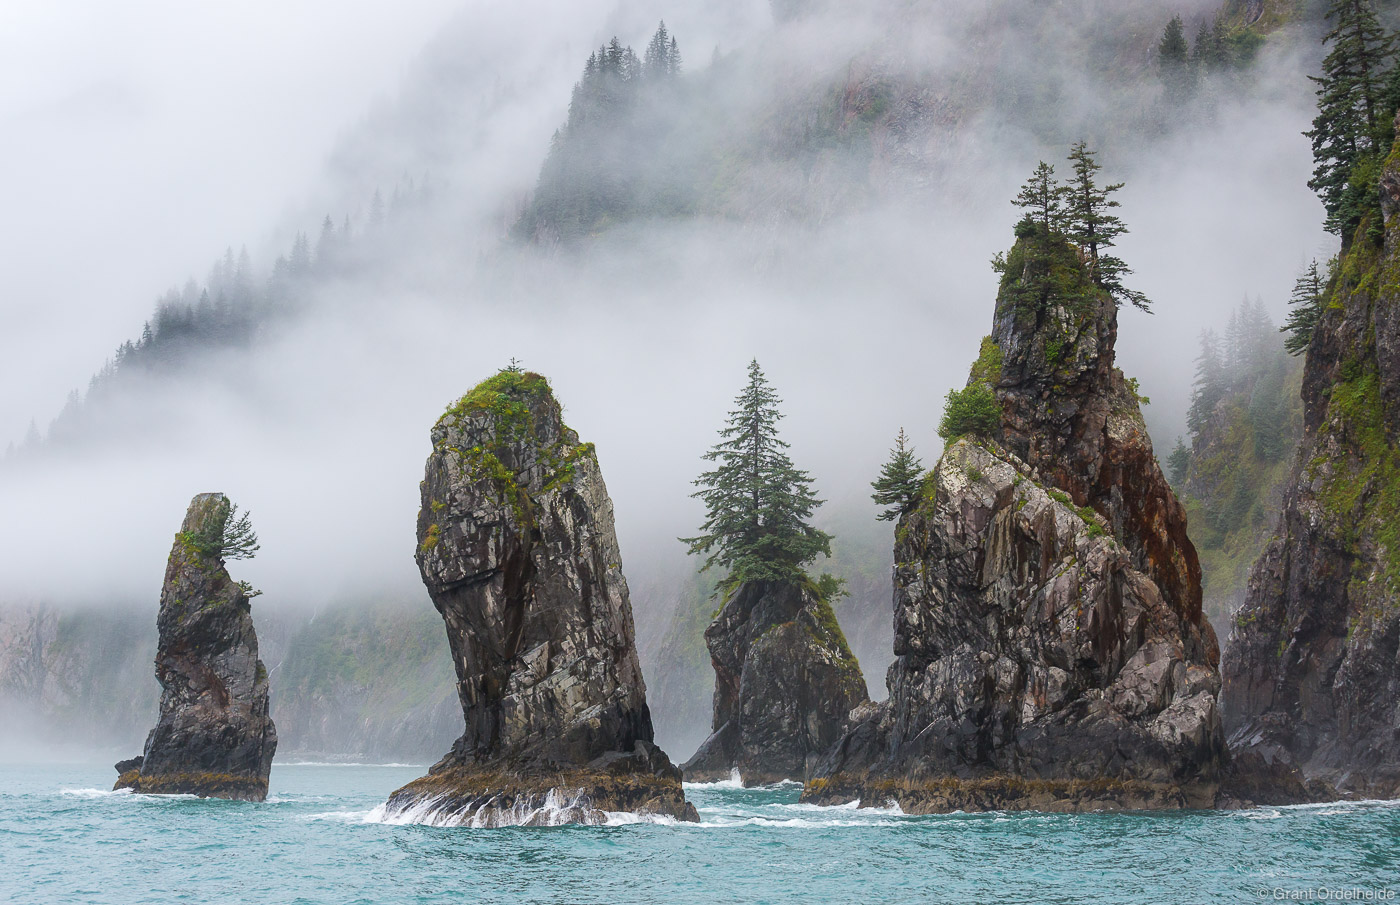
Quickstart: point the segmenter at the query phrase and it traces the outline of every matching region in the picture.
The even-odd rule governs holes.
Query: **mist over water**
[[[1188,111],[1157,117],[1148,67],[1156,34],[1171,12],[1199,16],[1214,5],[1085,2],[1049,24],[1008,4],[928,3],[899,27],[883,5],[776,24],[764,2],[449,4],[420,0],[362,66],[369,32],[337,32],[304,42],[309,55],[335,44],[316,83],[284,84],[302,70],[278,36],[281,67],[262,72],[252,36],[220,32],[217,73],[131,77],[164,90],[145,112],[103,102],[101,115],[53,99],[42,118],[11,93],[0,113],[30,139],[0,161],[51,189],[20,191],[0,279],[13,288],[0,303],[1,440],[20,440],[32,416],[42,427],[120,341],[137,335],[153,297],[231,246],[247,244],[261,279],[299,231],[314,236],[326,214],[366,236],[372,196],[410,181],[433,188],[431,204],[366,248],[359,271],[308,286],[296,310],[270,320],[249,348],[219,350],[131,395],[131,429],[0,472],[0,600],[153,610],[171,537],[192,493],[219,490],[253,513],[263,551],[231,571],[264,591],[254,612],[302,612],[382,595],[427,600],[411,556],[428,430],[446,405],[513,359],[550,377],[569,424],[597,446],[640,622],[669,600],[659,591],[690,570],[677,537],[693,533],[703,509],[687,495],[754,357],[783,397],[782,435],[829,503],[817,522],[856,510],[874,519],[867,488],[901,425],[930,466],[941,448],[936,429],[946,391],[961,386],[991,319],[997,284],[988,260],[1010,246],[1017,212],[1008,202],[1039,158],[1062,166],[1070,142],[1084,137],[1100,150],[1106,180],[1127,182],[1120,212],[1132,231],[1119,247],[1157,313],[1121,312],[1118,363],[1153,401],[1144,412],[1160,449],[1183,429],[1196,335],[1245,295],[1260,296],[1278,320],[1295,273],[1335,247],[1307,183],[1312,96],[1298,42],[1272,40],[1248,79],[1219,83]],[[907,113],[876,162],[837,146],[808,157],[755,151],[748,181],[696,215],[619,224],[570,247],[519,245],[506,232],[528,199],[587,53],[613,35],[639,48],[663,16],[684,52],[688,83],[713,101],[678,141],[717,134],[716,148],[777,144],[814,97],[874,80],[900,85],[895,100]],[[126,194],[99,194],[84,181],[55,192],[78,149],[46,162],[37,148],[88,144],[116,119],[132,136],[86,181],[127,184]],[[201,108],[198,89],[234,85],[245,107],[231,106],[196,148],[186,134],[204,126],[170,113]],[[1138,19],[1150,26],[1105,61],[1080,23],[1101,21],[1104,34]],[[1105,67],[1142,76],[1134,86],[1104,82]],[[314,119],[294,99],[300,91],[325,99]],[[65,25],[46,19],[18,31],[49,35]],[[194,152],[208,157],[188,171],[170,165]],[[864,663],[878,685],[884,662]],[[81,228],[56,229],[60,214]]]

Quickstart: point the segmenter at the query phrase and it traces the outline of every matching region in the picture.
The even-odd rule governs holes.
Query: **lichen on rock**
[[[416,558],[428,592],[445,621],[465,722],[465,733],[428,775],[392,793],[387,812],[439,823],[495,825],[524,822],[597,822],[609,810],[695,820],[695,810],[684,800],[680,772],[656,746],[634,639],[632,612],[614,528],[612,508],[593,449],[562,422],[561,410],[544,376],[508,369],[482,383],[451,407],[433,427],[418,522]]]
[[[190,542],[192,538],[230,510],[223,494],[205,493],[193,498],[169,556],[160,601],[156,674],[162,688],[159,720],[148,736],[142,756],[117,763],[119,778],[115,788],[155,794],[185,793],[200,796],[262,801],[265,797],[278,736],[269,714],[268,673],[260,660],[246,586],[231,580],[219,551]]]

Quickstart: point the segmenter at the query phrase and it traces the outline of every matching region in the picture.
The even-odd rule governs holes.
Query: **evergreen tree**
[[[329,268],[335,255],[337,238],[334,223],[328,213],[324,218],[316,249],[316,266],[323,271]]]
[[[1062,219],[1062,188],[1054,176],[1054,168],[1041,160],[1029,180],[1022,188],[1012,203],[1027,211],[1027,216],[1047,232],[1059,231]]]
[[[1245,298],[1240,305],[1239,314],[1240,342],[1240,369],[1246,378],[1253,380],[1268,370],[1278,356],[1277,331],[1269,316],[1262,300],[1257,297],[1252,300]]]
[[[729,579],[736,582],[755,580],[799,580],[802,566],[820,555],[830,555],[831,536],[807,524],[814,510],[823,503],[812,489],[808,473],[795,468],[785,451],[789,446],[777,436],[779,400],[755,359],[748,367],[749,381],[720,433],[721,439],[703,458],[719,464],[693,482],[702,489],[691,495],[705,502],[707,514],[698,536],[682,539],[691,554],[709,554],[702,568],[718,565],[729,570]]]
[[[1227,378],[1221,356],[1219,337],[1213,330],[1204,330],[1201,335],[1201,351],[1196,360],[1197,367],[1193,387],[1192,401],[1188,413],[1188,429],[1194,437],[1199,435],[1209,421],[1216,406],[1228,390]]]
[[[1158,44],[1158,56],[1159,74],[1166,90],[1166,96],[1169,102],[1180,104],[1189,95],[1194,75],[1191,70],[1190,51],[1184,32],[1183,22],[1180,16],[1176,14],[1168,23]]]
[[[1171,483],[1179,486],[1185,478],[1189,470],[1191,453],[1190,448],[1185,445],[1182,437],[1178,436],[1174,447],[1168,459],[1168,470]]]
[[[298,232],[294,241],[290,257],[289,266],[290,273],[296,277],[306,276],[311,268],[311,257],[309,243],[305,233]]]
[[[1328,214],[1327,228],[1348,242],[1358,223],[1377,205],[1375,183],[1377,157],[1388,150],[1392,130],[1384,107],[1388,70],[1392,67],[1395,39],[1380,26],[1370,0],[1332,0],[1326,14],[1332,26],[1322,41],[1331,47],[1322,64],[1322,76],[1310,77],[1317,86],[1318,110],[1312,129],[1304,134],[1312,141],[1314,172],[1309,184],[1322,201]]]
[[[1282,459],[1287,452],[1285,433],[1288,415],[1284,392],[1285,369],[1280,362],[1274,366],[1262,368],[1254,382],[1249,403],[1248,416],[1253,433],[1255,457],[1264,462],[1274,462]]]
[[[646,78],[655,81],[676,76],[679,72],[679,62],[675,39],[670,36],[663,20],[644,51],[643,72]]]
[[[1296,356],[1305,352],[1310,344],[1314,329],[1323,309],[1325,282],[1315,258],[1297,279],[1290,298],[1290,308],[1285,324],[1278,330],[1287,334],[1284,341],[1284,347],[1288,354]]]
[[[915,456],[913,447],[909,445],[905,431],[901,427],[888,461],[882,467],[879,477],[870,484],[873,490],[872,499],[877,505],[890,507],[876,517],[880,520],[892,521],[914,507],[920,498],[923,476],[922,462]]]
[[[1093,282],[1112,296],[1117,303],[1128,302],[1150,314],[1150,303],[1143,293],[1126,288],[1122,282],[1123,277],[1132,272],[1122,260],[1104,252],[1115,245],[1116,239],[1128,231],[1122,220],[1109,212],[1120,204],[1110,196],[1124,187],[1122,183],[1099,187],[1094,176],[1101,167],[1084,141],[1073,144],[1069,157],[1075,173],[1064,189],[1065,207],[1064,221],[1068,237],[1081,248]]]
[[[1206,20],[1202,19],[1199,24],[1192,48],[1190,62],[1192,68],[1199,78],[1217,67],[1218,54],[1213,41],[1213,33]]]
[[[383,222],[385,214],[385,206],[380,191],[376,188],[371,200],[368,221],[371,229],[379,227]]]
[[[249,513],[239,513],[237,506],[225,498],[208,511],[197,527],[190,531],[181,533],[180,538],[204,556],[224,560],[251,559],[260,548],[257,536],[252,527]]]

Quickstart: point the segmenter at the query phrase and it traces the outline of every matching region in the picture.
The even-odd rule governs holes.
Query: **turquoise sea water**
[[[687,787],[702,816],[702,825],[631,824],[611,826],[477,830],[377,823],[374,810],[394,788],[424,772],[421,766],[274,765],[269,801],[259,804],[107,793],[115,775],[109,766],[0,767],[0,903],[373,903],[781,903],[1148,903],[1309,901],[1400,901],[1400,803],[1362,803],[1209,813],[1091,815],[991,814],[908,817],[889,810],[821,809],[799,804],[797,786],[747,790],[720,785]]]

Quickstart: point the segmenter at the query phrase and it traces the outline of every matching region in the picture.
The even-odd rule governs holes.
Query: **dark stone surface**
[[[1389,798],[1400,797],[1400,626],[1393,533],[1397,517],[1400,422],[1400,220],[1393,216],[1400,169],[1392,162],[1380,184],[1387,225],[1384,249],[1375,249],[1362,231],[1355,240],[1334,283],[1308,349],[1303,381],[1304,435],[1274,537],[1252,569],[1245,603],[1238,613],[1224,659],[1222,705],[1232,748],[1242,752],[1259,752],[1301,774],[1312,789],[1333,785],[1342,794]]]
[[[991,438],[964,438],[944,452],[920,505],[897,523],[895,554],[895,660],[888,673],[889,701],[869,708],[821,764],[804,791],[804,800],[832,804],[858,799],[869,806],[895,801],[908,812],[1030,808],[1048,810],[1213,807],[1228,763],[1216,700],[1219,684],[1217,639],[1201,612],[1200,571],[1184,515],[1156,462],[1133,388],[1114,366],[1116,307],[1102,292],[1073,304],[1018,307],[1004,291],[973,379],[986,379],[1002,407],[1001,427]]]
[[[842,736],[851,710],[867,701],[864,680],[828,604],[821,600],[810,585],[767,581],[742,584],[730,595],[705,634],[716,676],[712,734],[682,768],[688,781],[728,780],[736,769],[746,785],[805,779],[820,756]]]
[[[679,771],[656,746],[635,647],[633,619],[614,528],[612,507],[592,448],[562,423],[560,408],[543,376],[503,372],[466,396],[434,426],[419,515],[417,560],[432,601],[445,620],[465,723],[465,732],[429,775],[393,793],[390,811],[425,810],[424,819],[485,825],[539,821],[588,822],[605,810],[628,810],[694,820],[694,809],[683,798]]]
[[[201,553],[178,535],[170,553],[161,594],[156,674],[162,688],[159,720],[149,734],[142,757],[117,763],[118,787],[146,793],[177,793],[263,801],[278,737],[269,713],[267,672],[258,656],[258,647],[247,596],[230,577],[221,559]],[[192,500],[180,532],[196,530],[209,512],[224,501],[222,494],[201,494]]]

